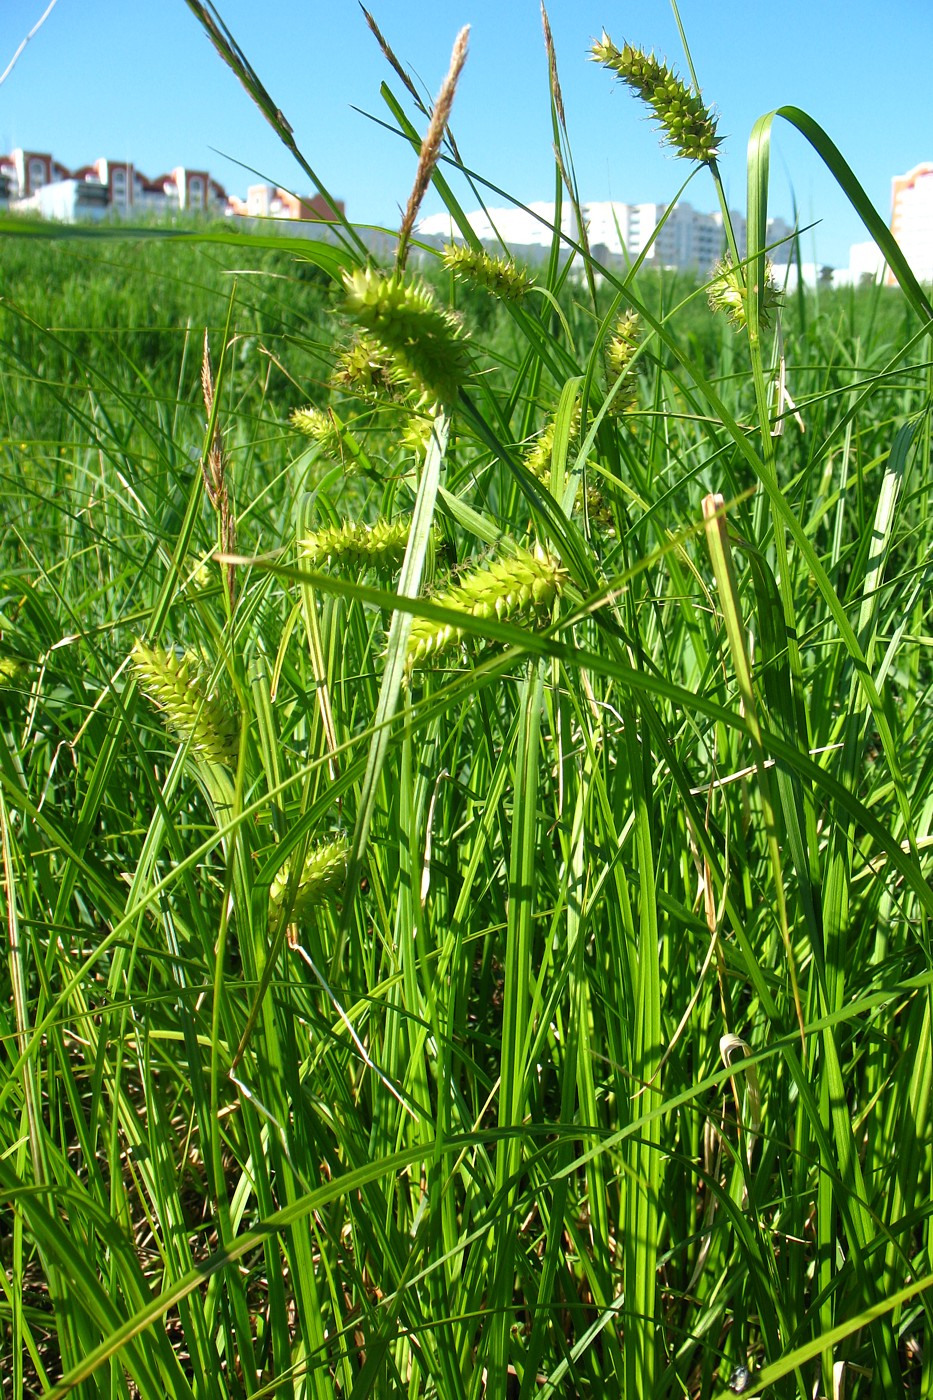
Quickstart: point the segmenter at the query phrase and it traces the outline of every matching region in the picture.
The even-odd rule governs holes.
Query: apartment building
[[[108,191],[108,204],[112,210],[125,213],[131,210],[178,210],[192,212],[224,212],[227,204],[226,190],[204,170],[193,170],[179,166],[150,180],[130,162],[116,162],[101,157],[87,170],[94,173]]]
[[[933,163],[926,162],[918,165],[904,175],[894,177],[892,181],[892,199],[891,230],[917,277],[922,281],[933,281]],[[889,272],[886,279],[889,285],[894,285],[894,275]]]
[[[248,186],[246,201],[232,195],[229,201],[230,213],[244,217],[333,222],[346,211],[342,201],[336,201],[336,207],[332,207],[322,195],[301,197],[281,188],[263,184]]]
[[[582,209],[592,247],[603,246],[609,253],[622,254],[633,261],[644,254],[647,265],[706,272],[724,255],[727,245],[722,213],[702,213],[683,201],[672,207],[662,203],[644,203],[631,205],[612,202],[586,204]],[[792,230],[784,220],[775,218],[768,221],[766,237],[767,245],[772,248],[791,236]],[[730,218],[740,258],[746,256],[746,220],[737,210],[730,210]]]
[[[245,200],[232,196],[206,171],[177,166],[151,180],[132,163],[103,157],[70,171],[48,153],[17,149],[8,155],[0,155],[0,208],[35,212],[44,217],[66,222],[182,212],[284,219],[307,222],[333,222],[344,214],[344,203],[336,200],[334,207],[319,194],[300,197],[284,189],[263,184],[250,186]]]
[[[648,266],[708,272],[725,251],[726,241],[721,213],[701,213],[684,201],[672,207],[660,202],[633,204],[610,201],[583,204],[581,210],[589,244],[595,256],[604,261],[623,258],[631,262],[643,256]],[[482,242],[504,243],[513,250],[534,257],[535,250],[550,246],[555,215],[555,205],[535,202],[526,209],[492,209],[467,215]],[[447,214],[422,219],[418,227],[420,237],[450,239],[457,235]],[[767,240],[770,247],[791,236],[791,229],[782,219],[769,220]],[[563,205],[560,231],[576,243],[581,241],[569,204]],[[736,211],[730,213],[740,256],[746,255],[746,228],[744,218]]]
[[[11,209],[36,212],[45,217],[70,222],[86,218],[181,211],[224,214],[229,202],[224,188],[204,170],[192,170],[180,166],[151,180],[127,161],[114,161],[104,157],[74,170],[67,169],[49,153],[17,149],[0,159],[0,198]]]

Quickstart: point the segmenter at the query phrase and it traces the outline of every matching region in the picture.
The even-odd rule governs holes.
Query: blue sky
[[[183,0],[60,0],[0,89],[0,146],[50,150],[66,165],[77,166],[101,155],[132,160],[150,178],[178,164],[208,169],[232,192],[241,193],[256,178],[234,164],[238,160],[278,184],[304,192],[308,183],[216,54]],[[681,0],[680,11],[705,98],[720,112],[724,172],[733,204],[745,206],[745,148],[755,118],[784,103],[801,107],[833,136],[885,220],[889,213],[891,176],[933,157],[933,0],[781,0]],[[355,221],[394,225],[408,194],[416,160],[406,144],[352,109],[387,118],[379,83],[400,89],[352,0],[217,0],[220,13],[293,128],[300,148]],[[444,76],[456,31],[471,24],[470,54],[455,104],[452,127],[466,162],[524,202],[554,197],[547,79],[538,0],[370,0],[368,5],[397,54],[433,95]],[[668,0],[552,0],[549,9],[579,186],[584,200],[666,201],[689,173],[686,163],[666,155],[639,102],[585,56],[590,43],[605,28],[614,40],[652,48],[684,74],[683,52]],[[804,257],[845,266],[849,243],[865,237],[860,223],[799,134],[778,122],[772,160],[772,212],[790,219],[794,198],[802,223],[821,222],[804,247]],[[6,0],[0,7],[0,72],[44,10],[48,0]],[[716,198],[702,171],[686,197],[699,209],[713,209]],[[423,212],[442,207],[430,194]]]

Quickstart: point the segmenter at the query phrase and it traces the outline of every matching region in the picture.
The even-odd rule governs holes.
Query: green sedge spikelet
[[[326,456],[345,465],[353,463],[367,466],[366,458],[360,443],[354,436],[349,427],[331,407],[324,411],[312,406],[294,410],[290,416],[292,426],[318,443]]]
[[[342,447],[340,433],[333,418],[330,414],[312,406],[293,410],[290,416],[290,422],[297,430],[320,444],[327,454],[334,457],[340,457]]]
[[[21,662],[12,657],[2,657],[0,661],[0,687],[4,688],[13,686],[18,683],[25,674],[26,668]]]
[[[527,470],[539,480],[546,489],[550,490],[553,448],[557,420],[551,418],[522,458]],[[585,492],[586,507],[590,523],[609,529],[614,522],[598,486],[588,485]],[[581,413],[579,403],[575,409],[571,425],[570,444],[572,449],[578,447]],[[582,489],[577,494],[575,506],[579,507],[583,497]]]
[[[527,470],[546,487],[550,486],[553,451],[556,428],[556,419],[552,416],[532,444],[525,452],[523,462]],[[571,448],[578,442],[581,417],[581,410],[578,402],[573,411],[569,440]]]
[[[717,122],[712,110],[705,105],[697,92],[689,87],[670,69],[651,55],[626,43],[620,50],[604,32],[601,40],[592,44],[591,57],[616,75],[652,109],[668,143],[678,156],[709,165],[716,158],[718,147]]]
[[[523,618],[533,620],[549,615],[554,601],[562,590],[566,576],[558,561],[537,547],[534,553],[519,548],[514,554],[505,555],[461,577],[456,585],[433,596],[432,601],[442,607],[481,618],[495,618],[502,621]],[[406,659],[408,673],[428,660],[449,650],[460,642],[464,635],[463,629],[451,623],[438,624],[430,619],[415,618],[409,637]]]
[[[641,329],[641,320],[637,312],[629,310],[620,315],[606,344],[605,355],[607,369],[613,377],[618,377],[628,366],[636,350]]]
[[[327,526],[305,537],[302,546],[302,554],[312,567],[317,567],[324,563],[341,564],[361,569],[392,570],[402,563],[411,527],[407,521],[392,522],[379,520],[374,526],[356,521],[348,521],[340,526]]]
[[[212,559],[211,555],[199,558],[189,556],[186,562],[186,575],[183,589],[189,594],[200,593],[211,587],[213,580],[213,576],[211,568]]]
[[[230,766],[236,761],[238,746],[237,725],[217,695],[206,691],[201,667],[198,658],[137,641],[132,650],[131,659],[142,690],[156,707],[163,712],[170,727],[181,741],[189,744],[195,755],[212,763]]]
[[[291,905],[290,919],[294,920],[306,914],[309,910],[342,887],[346,877],[349,845],[345,836],[327,842],[313,845],[308,851],[294,886],[294,899]],[[280,869],[270,885],[270,902],[276,910],[283,908],[293,876],[293,861],[289,858]]]
[[[423,413],[419,410],[424,406],[420,403],[415,405],[400,434],[400,442],[405,452],[412,454],[420,461],[424,459],[431,439],[433,428],[433,415]]]
[[[387,277],[372,268],[359,269],[345,277],[348,311],[390,356],[396,370],[433,399],[447,405],[452,404],[469,373],[466,333],[456,315],[437,304],[432,292],[423,283],[402,281],[396,277]]]
[[[333,387],[364,397],[380,395],[392,398],[407,387],[406,378],[396,365],[391,353],[372,336],[362,333],[351,345],[338,353],[336,366],[331,382]]]
[[[736,329],[745,328],[748,320],[748,293],[742,270],[736,267],[728,255],[714,267],[708,295],[709,304],[712,311],[725,313]],[[770,260],[766,260],[764,289],[759,301],[759,325],[765,329],[770,325],[773,311],[781,307],[783,299],[774,282],[773,267]]]
[[[523,463],[528,471],[546,486],[550,483],[554,437],[556,424],[552,416],[528,449],[524,452]]]
[[[450,244],[443,249],[442,260],[444,264],[460,281],[486,289],[500,300],[518,302],[535,287],[534,280],[518,267],[512,259],[495,256],[468,246]]]
[[[610,508],[600,488],[596,485],[588,484],[585,493],[588,520],[591,526],[597,526],[603,531],[610,534],[614,533],[615,522]]]
[[[607,388],[611,389],[627,370],[635,354],[641,329],[641,320],[636,312],[629,310],[620,315],[606,344],[604,354]],[[627,375],[613,397],[609,412],[616,414],[630,412],[636,405],[637,385],[634,375]]]

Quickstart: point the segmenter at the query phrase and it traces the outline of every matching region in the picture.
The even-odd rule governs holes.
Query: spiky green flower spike
[[[277,873],[270,887],[270,901],[275,909],[280,909],[285,901],[290,883],[294,883],[294,901],[291,907],[291,917],[294,921],[307,913],[310,909],[341,888],[346,877],[349,844],[344,836],[333,840],[310,846],[302,867],[293,882],[293,859],[287,860]]]
[[[629,310],[620,315],[606,343],[604,353],[607,387],[611,389],[628,368],[636,352],[641,331],[641,319],[636,312]],[[610,413],[619,414],[631,412],[637,405],[637,383],[634,374],[630,374],[616,391],[609,409]]]
[[[142,690],[161,711],[179,739],[190,744],[195,755],[215,764],[232,765],[236,761],[238,746],[237,726],[217,695],[207,693],[197,658],[136,641],[131,656]]]
[[[443,249],[442,260],[445,265],[460,280],[486,289],[501,300],[518,302],[535,287],[534,280],[510,258],[498,257],[465,245],[450,244]]]
[[[357,521],[348,521],[340,526],[327,526],[305,537],[302,544],[302,552],[313,568],[325,563],[339,563],[360,569],[393,570],[402,563],[410,531],[410,522],[381,520],[372,525]]]
[[[419,282],[405,282],[397,277],[387,277],[372,268],[362,268],[346,275],[347,309],[357,321],[390,355],[395,367],[413,384],[444,405],[452,405],[470,370],[465,331],[455,314],[438,305],[430,288]]]
[[[556,416],[551,416],[540,433],[523,456],[524,465],[546,488],[550,488],[553,450],[557,424]],[[581,420],[581,409],[578,401],[574,408],[570,427],[569,446],[571,450],[579,447],[579,432]]]
[[[460,577],[456,585],[433,596],[432,601],[440,606],[470,615],[507,621],[525,617],[533,621],[549,615],[554,600],[561,592],[567,576],[558,561],[537,547],[533,553],[520,548]],[[464,635],[463,629],[451,624],[439,624],[427,618],[415,618],[410,632],[406,660],[407,674],[433,656],[439,655],[457,644]]]
[[[679,156],[709,165],[717,154],[717,134],[716,119],[711,109],[706,107],[698,93],[689,87],[670,69],[651,55],[626,43],[620,50],[604,32],[602,39],[593,43],[591,57],[614,73],[651,107],[664,133],[667,142]]]
[[[395,364],[391,353],[371,336],[361,334],[347,347],[338,353],[336,366],[332,379],[333,386],[365,397],[381,395],[395,398],[401,388],[408,388],[405,379]]]
[[[724,312],[736,329],[745,328],[748,318],[748,294],[742,271],[733,264],[728,254],[715,266],[708,294],[710,308],[715,312]],[[764,287],[759,302],[759,325],[766,330],[770,324],[772,312],[782,305],[782,296],[775,284],[772,263],[766,259]]]
[[[292,410],[290,421],[297,430],[319,443],[324,451],[332,457],[340,458],[342,450],[341,436],[332,414],[312,406]]]
[[[2,657],[0,661],[0,688],[12,687],[25,674],[26,668],[22,663],[11,657]]]

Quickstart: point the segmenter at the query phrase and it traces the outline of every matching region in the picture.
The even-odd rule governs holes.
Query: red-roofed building
[[[101,218],[105,213],[125,217],[147,213],[247,214],[310,221],[332,221],[339,215],[320,195],[301,198],[283,190],[265,186],[252,186],[246,201],[228,197],[224,187],[206,171],[179,166],[151,180],[127,160],[117,161],[104,157],[71,171],[47,153],[15,149],[9,156],[0,155],[0,206],[34,210],[43,216],[71,222],[82,217]]]
[[[283,189],[262,184],[248,187],[246,202],[233,196],[230,201],[231,211],[237,215],[249,217],[264,217],[293,220],[335,222],[344,214],[343,201],[338,201],[336,210],[320,195],[301,197]]]

